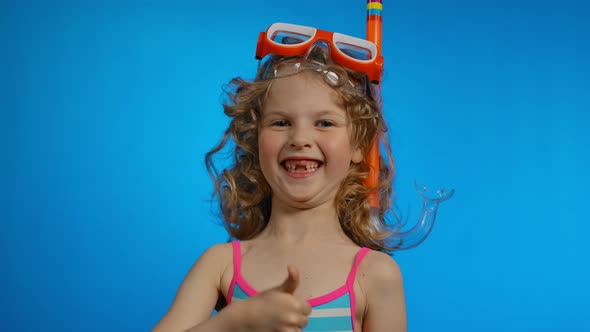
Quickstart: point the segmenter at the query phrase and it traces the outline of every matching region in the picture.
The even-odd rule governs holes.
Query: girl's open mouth
[[[314,160],[297,160],[289,159],[282,162],[282,165],[285,170],[290,173],[310,173],[315,171],[322,166],[321,162]]]

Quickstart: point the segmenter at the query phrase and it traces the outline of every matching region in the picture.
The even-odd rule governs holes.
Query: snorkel
[[[373,141],[366,158],[370,169],[369,177],[365,181],[365,186],[373,189],[369,194],[369,199],[372,212],[372,218],[377,218],[376,214],[379,207],[379,193],[378,189],[379,181],[379,162],[380,158],[379,147],[379,140],[377,136]],[[377,54],[381,56],[382,52],[381,46],[382,18],[381,14],[382,10],[382,0],[367,0],[367,32],[366,39],[374,43],[377,47]],[[380,107],[382,107],[381,94],[381,83],[379,82],[376,87],[377,95],[376,97]],[[375,224],[377,225],[377,220],[374,220]],[[391,165],[393,170],[394,166],[395,165]]]
[[[430,195],[428,188],[425,186],[420,186],[415,182],[415,188],[422,199],[422,206],[420,215],[417,223],[412,227],[405,231],[401,231],[407,222],[400,222],[392,225],[388,224],[386,226],[392,234],[383,240],[385,245],[396,250],[405,250],[413,248],[422,243],[432,231],[435,223],[438,210],[440,203],[452,197],[454,193],[454,189],[447,191],[444,189],[437,190],[434,195]],[[374,225],[383,225],[378,216],[379,204],[379,169],[380,157],[379,148],[380,142],[378,136],[373,142],[366,158],[371,172],[365,182],[366,187],[373,189],[369,192],[369,197],[371,209],[371,220]],[[382,0],[367,0],[367,40],[373,42],[377,47],[378,55],[382,55],[382,13],[383,7]],[[381,81],[376,87],[379,106],[382,107],[381,92]],[[395,169],[393,162],[390,168]]]

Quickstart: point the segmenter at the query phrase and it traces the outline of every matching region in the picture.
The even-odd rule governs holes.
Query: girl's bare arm
[[[231,246],[224,244],[220,244],[212,247],[205,251],[192,267],[179,288],[172,304],[168,311],[165,315],[155,327],[152,332],[173,332],[186,331],[201,324],[206,326],[202,329],[196,329],[193,331],[207,331],[207,325],[210,327],[210,330],[223,331],[227,329],[231,329],[231,323],[233,320],[231,316],[226,319],[210,319],[212,313],[217,302],[220,291],[220,285],[221,275],[228,263],[231,263]],[[223,318],[225,314],[218,318]]]
[[[407,326],[404,294],[402,276],[398,265],[391,257],[383,253],[374,251],[369,253],[359,268],[360,276],[359,281],[365,291],[367,299],[367,304],[365,316],[363,322],[363,332],[388,331],[399,332],[403,332],[407,331]]]

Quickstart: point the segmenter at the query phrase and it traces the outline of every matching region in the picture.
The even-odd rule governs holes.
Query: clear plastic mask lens
[[[288,45],[295,45],[303,43],[309,40],[312,37],[310,36],[289,31],[283,31],[279,30],[272,35],[271,40],[277,43]]]
[[[371,50],[355,45],[340,42],[336,42],[336,47],[342,52],[352,58],[359,60],[370,60],[372,57]]]

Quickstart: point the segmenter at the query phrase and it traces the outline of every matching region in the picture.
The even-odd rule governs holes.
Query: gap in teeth
[[[309,161],[304,163],[301,162],[287,161],[285,162],[284,163],[284,167],[285,167],[287,171],[292,172],[297,170],[298,168],[303,169],[307,172],[314,171],[319,167],[318,163]]]

